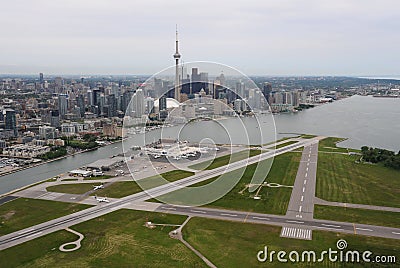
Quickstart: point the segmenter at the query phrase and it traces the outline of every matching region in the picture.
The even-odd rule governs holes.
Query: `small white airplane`
[[[98,197],[96,196],[94,197],[99,203],[104,202],[109,203],[110,201],[105,197]]]
[[[102,184],[97,186],[92,186],[95,188],[93,190],[95,191],[99,189],[103,189],[104,187],[104,185]]]

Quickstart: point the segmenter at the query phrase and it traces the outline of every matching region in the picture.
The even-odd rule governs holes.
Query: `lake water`
[[[138,134],[127,142],[114,144],[103,147],[97,150],[77,155],[4,176],[0,177],[0,195],[19,188],[57,175],[104,158],[126,151],[132,146],[154,141],[161,137],[180,138],[181,140],[202,141],[212,140],[216,143],[244,143],[248,144],[265,143],[287,135],[278,133],[306,133],[319,135],[343,137],[349,138],[338,145],[358,149],[364,145],[384,148],[398,152],[400,148],[400,98],[395,99],[389,98],[374,98],[370,96],[355,96],[332,103],[323,105],[294,114],[285,114],[260,116],[258,123],[254,118],[232,119],[222,120],[217,122],[209,121],[204,121],[186,125],[156,130],[145,134]],[[276,137],[274,124],[276,127]]]

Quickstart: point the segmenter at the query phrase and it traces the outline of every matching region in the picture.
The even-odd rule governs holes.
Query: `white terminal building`
[[[212,149],[207,147],[199,148],[201,147],[188,146],[188,143],[186,141],[182,142],[180,141],[176,142],[168,141],[162,143],[162,146],[152,147],[145,147],[143,150],[147,153],[145,154],[151,155],[155,158],[164,157],[170,157],[176,160],[180,160],[182,158],[194,157],[198,153],[206,153]],[[217,148],[212,150],[218,150]]]

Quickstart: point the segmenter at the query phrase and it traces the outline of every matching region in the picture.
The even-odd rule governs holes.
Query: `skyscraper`
[[[43,73],[40,73],[39,76],[39,83],[42,84],[44,83],[44,78]]]
[[[173,56],[175,60],[175,86],[174,97],[179,103],[180,101],[180,95],[179,76],[179,60],[181,56],[179,53],[178,48],[178,32],[176,27],[176,51],[174,55]]]
[[[18,135],[16,123],[16,114],[15,110],[11,109],[7,109],[3,110],[3,111],[5,127],[6,130],[13,130],[14,134],[14,136],[16,136]]]
[[[142,89],[138,89],[134,95],[133,98],[133,108],[132,106],[135,116],[135,117],[139,118],[144,114],[145,110],[144,98],[144,94]]]
[[[85,104],[84,95],[80,94],[81,95],[76,96],[76,101],[78,108],[79,106],[80,112],[80,117],[84,117],[85,115]]]
[[[68,110],[68,103],[67,99],[68,95],[66,94],[59,94],[58,99],[58,101],[59,113],[62,120],[65,116]]]

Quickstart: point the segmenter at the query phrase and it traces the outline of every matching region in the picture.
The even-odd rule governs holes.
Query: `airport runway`
[[[90,208],[53,220],[0,237],[0,250],[10,247],[53,232],[64,229],[75,224],[92,219],[119,209],[133,202],[139,202],[175,191],[183,187],[189,186],[225,173],[241,168],[290,151],[301,147],[311,145],[317,138],[300,141],[297,143],[284,147],[278,149],[274,151],[269,151],[256,156],[229,164],[212,170],[208,170],[199,172],[194,175],[175,182],[165,184],[146,191],[131,195],[109,203],[103,203],[95,207]]]
[[[305,140],[273,151],[271,151],[215,169],[206,171],[202,171],[192,176],[181,180],[156,187],[151,189],[146,192],[142,192],[122,198],[117,200],[113,200],[109,203],[102,203],[97,206],[40,224],[0,237],[0,250],[8,248],[36,238],[103,215],[122,208],[127,208],[139,210],[157,211],[169,213],[236,221],[275,225],[283,226],[287,228],[301,228],[301,232],[291,229],[285,230],[289,233],[294,231],[294,235],[303,234],[307,234],[302,230],[323,230],[391,238],[400,239],[400,229],[375,226],[329,221],[301,219],[294,219],[289,216],[281,216],[265,214],[243,212],[193,207],[179,207],[147,202],[142,202],[150,198],[166,194],[175,191],[182,187],[189,186],[214,177],[224,172],[228,172],[275,156],[302,147],[311,148],[312,152],[316,142],[320,137],[317,138]]]
[[[292,219],[284,215],[280,216],[270,214],[252,213],[247,212],[218,209],[205,208],[201,207],[189,207],[165,205],[161,205],[154,211],[173,214],[186,215],[196,217],[202,217],[215,219],[235,221],[247,223],[252,223],[274,225],[293,228],[312,230],[333,231],[333,232],[354,234],[387,238],[400,239],[400,228],[396,228],[359,224],[355,224],[347,222],[340,222],[324,220],[318,220],[314,219],[308,220]]]
[[[317,165],[318,155],[318,140],[316,142],[310,145],[305,147],[303,150],[301,159],[290,199],[286,216],[296,219],[310,220],[313,219],[314,203],[316,180]]]

